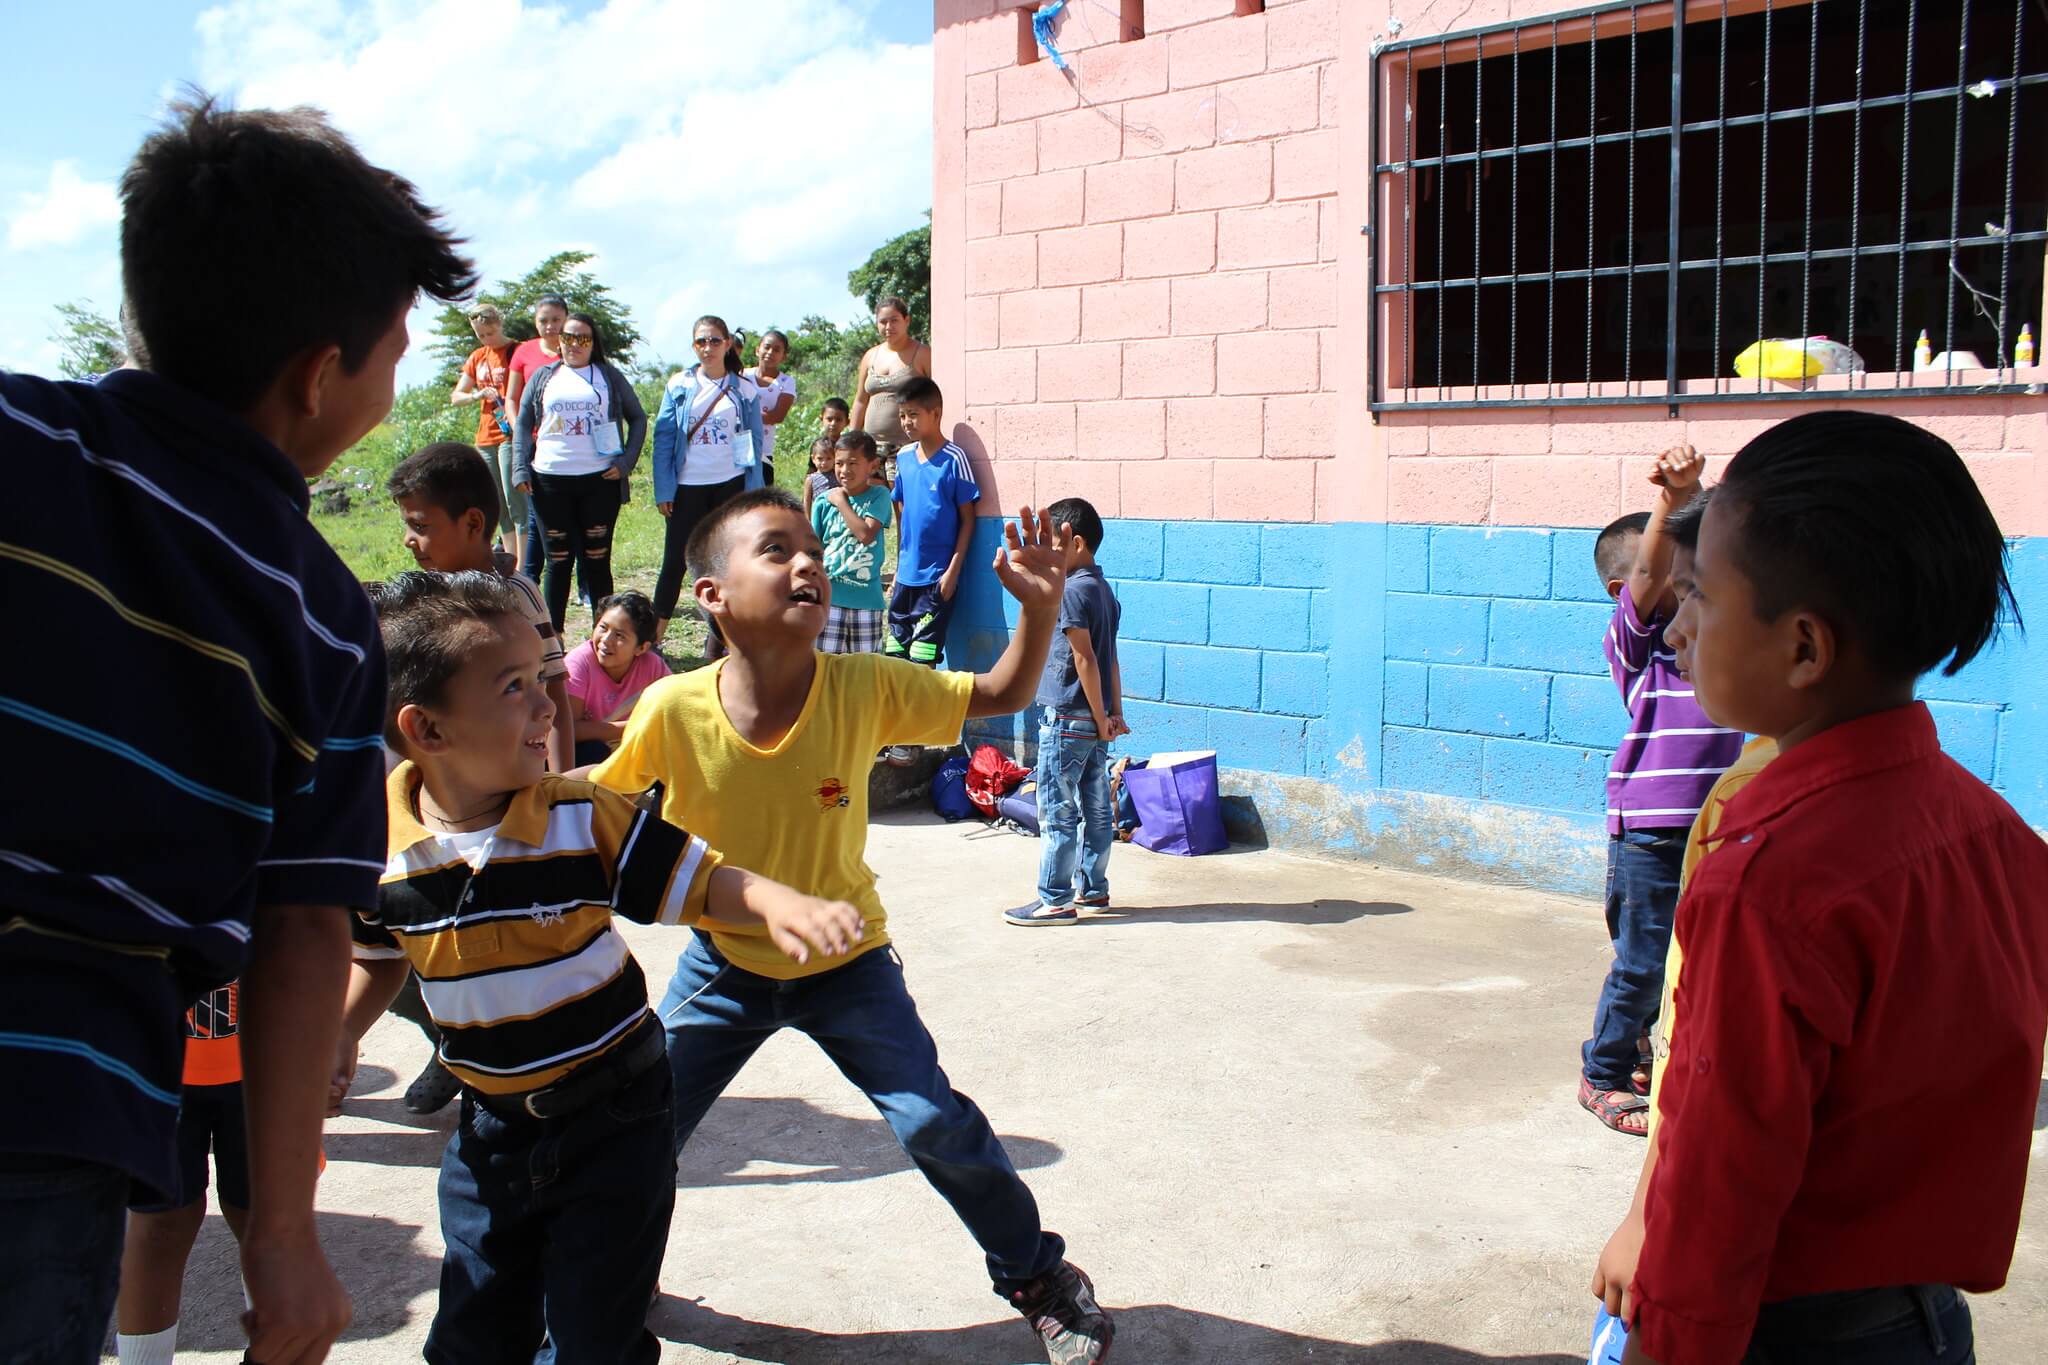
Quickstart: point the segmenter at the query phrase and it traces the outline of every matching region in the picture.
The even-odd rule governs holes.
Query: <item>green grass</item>
[[[349,512],[337,515],[313,514],[312,522],[360,580],[383,580],[417,566],[403,545],[404,523],[383,488],[393,467],[414,448],[433,439],[467,439],[467,432],[451,437],[440,431],[439,414],[425,414],[425,420],[398,420],[381,427],[334,466],[327,476],[347,486],[352,502]],[[632,481],[631,496],[615,529],[613,558],[615,587],[652,593],[661,562],[666,524],[651,500],[650,457],[644,453]],[[702,663],[704,629],[694,613],[680,611],[660,651],[673,667],[688,668]],[[811,431],[792,426],[798,414],[792,413],[786,449],[778,438],[777,483],[801,497]],[[572,598],[563,631],[571,646],[587,638],[592,624],[589,610]],[[473,431],[473,416],[460,419]],[[813,424],[817,404],[810,404]]]

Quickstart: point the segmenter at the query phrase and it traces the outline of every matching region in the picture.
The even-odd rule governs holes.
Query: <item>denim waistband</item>
[[[1946,1283],[1875,1288],[1818,1294],[1765,1303],[1759,1311],[1752,1344],[1756,1346],[1782,1346],[1854,1340],[1917,1317],[1937,1343],[1941,1335],[1938,1319],[1956,1303],[1957,1291]]]

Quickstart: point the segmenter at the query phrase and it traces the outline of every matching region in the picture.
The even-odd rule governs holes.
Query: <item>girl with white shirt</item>
[[[572,566],[596,600],[612,593],[611,543],[621,504],[624,481],[639,457],[647,426],[645,413],[627,377],[605,359],[595,318],[585,313],[570,313],[560,336],[561,359],[538,370],[524,390],[515,431],[515,477],[530,496],[541,527],[546,564],[544,591],[556,631],[561,632],[569,595]]]
[[[724,320],[708,315],[697,320],[692,337],[698,363],[670,378],[653,429],[653,479],[656,508],[667,520],[662,564],[653,601],[658,619],[657,642],[664,635],[684,586],[686,545],[697,525],[711,510],[742,491],[763,486],[766,432],[762,419],[761,389],[738,368],[740,357]]]
[[[755,382],[760,395],[761,417],[765,433],[765,445],[762,455],[765,483],[775,483],[773,459],[780,425],[791,410],[796,396],[795,377],[781,370],[789,352],[788,338],[778,330],[771,329],[763,333],[756,352],[756,365],[745,373]]]

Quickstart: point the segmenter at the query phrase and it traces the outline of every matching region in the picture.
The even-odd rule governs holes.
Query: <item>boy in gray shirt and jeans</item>
[[[1043,846],[1037,900],[1004,912],[1006,922],[1024,927],[1076,923],[1079,907],[1106,908],[1110,903],[1105,867],[1115,838],[1107,759],[1108,743],[1130,731],[1121,714],[1120,675],[1115,651],[1121,607],[1095,561],[1103,534],[1103,521],[1089,502],[1074,497],[1057,502],[1045,510],[1043,517],[1083,543],[1079,564],[1068,572],[1055,636],[1036,697],[1042,711],[1036,778]]]

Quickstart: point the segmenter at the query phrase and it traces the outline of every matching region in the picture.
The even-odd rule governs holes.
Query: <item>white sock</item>
[[[134,1335],[117,1333],[116,1338],[118,1365],[173,1365],[178,1330],[177,1323],[157,1333]]]

